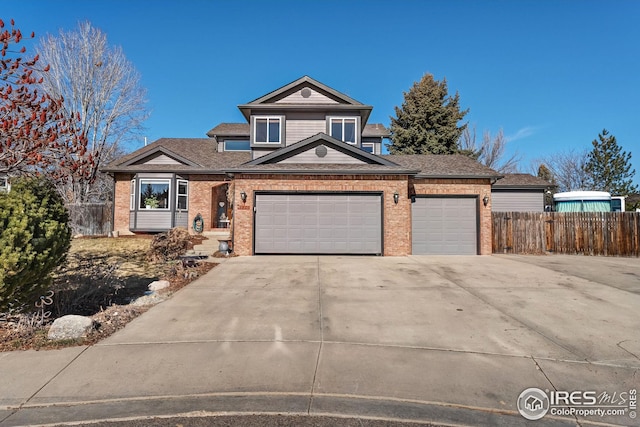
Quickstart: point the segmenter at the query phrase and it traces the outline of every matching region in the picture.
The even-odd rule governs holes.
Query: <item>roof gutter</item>
[[[417,174],[414,178],[427,179],[490,179],[492,185],[499,179],[503,177],[498,175],[431,175]]]
[[[343,170],[337,169],[311,170],[290,169],[230,169],[225,172],[228,174],[233,174],[237,173],[244,174],[267,174],[308,175],[414,175],[418,173],[418,170],[363,170],[345,169]]]

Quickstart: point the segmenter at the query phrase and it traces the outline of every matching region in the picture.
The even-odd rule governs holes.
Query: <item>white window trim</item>
[[[359,117],[355,116],[327,116],[328,124],[328,134],[333,137],[331,133],[332,129],[332,120],[342,120],[342,134],[344,137],[344,120],[355,120],[355,141],[353,142],[344,141],[343,139],[340,139],[344,142],[348,144],[355,145],[357,146],[360,139],[359,122],[360,122]]]
[[[253,143],[258,144],[279,145],[283,143],[283,122],[284,120],[282,116],[255,116],[253,122]],[[257,141],[257,123],[259,119],[267,119],[267,140],[269,139],[269,122],[276,119],[279,123],[279,139],[276,143],[275,141]]]
[[[167,183],[169,186],[168,196],[167,199],[169,202],[171,199],[171,194],[172,190],[171,179],[144,178],[140,178],[138,188],[138,196],[140,199],[140,203],[142,203],[142,186],[144,181],[145,184],[150,182],[161,183]],[[171,209],[170,203],[167,208],[156,208],[150,210],[157,211],[167,211]],[[138,207],[138,209],[143,211],[147,209]]]
[[[229,139],[231,140],[224,140],[223,143],[223,151],[238,152],[250,152],[251,150],[251,141],[249,140],[235,140]],[[249,148],[246,150],[228,150],[226,144],[228,142],[246,142],[244,141],[249,142]]]
[[[9,192],[11,187],[9,181],[8,177],[0,177],[0,193],[5,192],[3,193],[7,193]]]
[[[368,142],[364,142],[360,144],[363,149],[366,147],[371,147],[371,154],[376,154],[375,151],[375,143]]]
[[[130,184],[130,211],[132,211],[136,210],[136,206],[135,202],[136,198],[135,196],[136,190],[136,181],[137,180],[133,179]]]
[[[176,211],[181,211],[179,212],[188,211],[189,205],[189,182],[186,180],[182,180],[178,179],[176,183]],[[179,205],[178,201],[181,196],[186,198],[186,208],[184,209],[179,209]],[[186,193],[181,195],[180,190],[180,184],[182,183],[186,184]]]

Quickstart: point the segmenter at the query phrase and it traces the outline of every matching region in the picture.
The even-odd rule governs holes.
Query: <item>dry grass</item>
[[[129,306],[129,302],[145,294],[151,281],[162,279],[169,280],[171,287],[165,291],[170,293],[184,286],[216,265],[207,263],[187,269],[178,261],[152,261],[148,255],[152,236],[137,236],[135,237],[105,238],[88,238],[74,239],[65,264],[59,268],[54,279],[52,304],[45,308],[51,313],[45,324],[25,326],[24,317],[20,318],[16,317],[0,320],[0,351],[6,351],[22,349],[56,348],[67,346],[95,343],[123,327],[131,320],[144,312],[145,308]],[[47,326],[52,320],[67,314],[91,316],[98,327],[90,336],[77,342],[51,342],[46,337]]]

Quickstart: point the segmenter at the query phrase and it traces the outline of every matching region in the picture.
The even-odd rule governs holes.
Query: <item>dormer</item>
[[[238,107],[249,123],[250,145],[254,158],[270,153],[276,149],[288,146],[319,133],[324,133],[359,148],[362,148],[362,133],[373,107],[361,103],[307,76],[299,79],[248,103]]]

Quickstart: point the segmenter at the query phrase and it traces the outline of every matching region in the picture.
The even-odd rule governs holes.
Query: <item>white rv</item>
[[[595,191],[572,191],[570,192],[557,193],[553,195],[554,203],[554,210],[557,212],[612,212],[612,198],[609,192]]]

